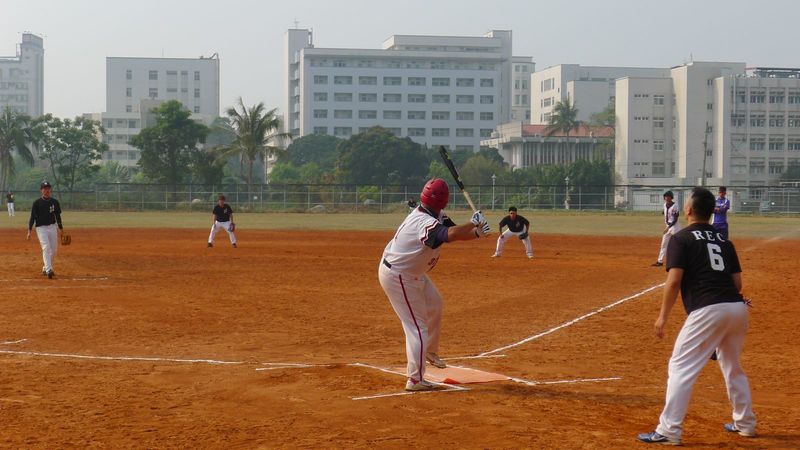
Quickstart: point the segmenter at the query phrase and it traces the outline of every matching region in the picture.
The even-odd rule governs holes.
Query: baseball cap
[[[42,181],[42,183],[40,185],[40,189],[42,189],[46,187],[51,187],[51,185],[48,181],[44,180],[46,181]]]

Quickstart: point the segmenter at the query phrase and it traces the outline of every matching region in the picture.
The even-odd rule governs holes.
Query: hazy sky
[[[282,82],[281,62],[283,33],[298,19],[301,28],[313,28],[316,47],[379,48],[384,39],[393,34],[459,35],[478,36],[491,29],[513,29],[514,55],[532,56],[538,69],[561,63],[622,66],[674,66],[689,60],[745,61],[750,66],[800,67],[798,51],[800,0],[773,0],[757,2],[750,0],[547,0],[389,0],[289,0],[285,1],[205,0],[0,0],[0,56],[12,56],[24,30],[45,36],[45,110],[64,117],[87,112],[102,112],[105,107],[105,56],[190,57],[219,53],[221,64],[221,108],[229,106],[241,95],[247,104],[263,100],[268,107],[281,107]]]

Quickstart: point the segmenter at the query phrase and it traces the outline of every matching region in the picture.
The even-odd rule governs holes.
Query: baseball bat
[[[444,146],[439,146],[439,153],[443,160],[445,165],[448,169],[455,180],[460,190],[464,196],[471,208],[473,212],[477,212],[478,210],[475,206],[469,194],[465,189],[464,185],[457,170],[454,165],[447,150]]]

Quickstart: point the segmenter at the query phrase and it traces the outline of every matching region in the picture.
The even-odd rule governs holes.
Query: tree
[[[277,184],[295,184],[300,183],[300,169],[290,162],[278,162],[273,167],[271,174],[271,182]]]
[[[202,124],[191,119],[191,114],[180,102],[173,100],[164,103],[154,110],[156,123],[149,127],[142,129],[140,133],[131,139],[130,144],[135,147],[141,149],[141,157],[138,163],[142,170],[143,176],[156,181],[173,184],[182,182],[191,172],[191,168],[198,151],[198,145],[204,142],[209,132],[209,128]]]
[[[312,134],[295,139],[288,147],[286,153],[281,158],[282,161],[288,161],[297,166],[301,166],[307,163],[315,163],[324,170],[330,170],[334,168],[338,154],[337,147],[342,139],[332,136],[326,135]]]
[[[282,148],[277,145],[282,139],[292,139],[292,134],[279,132],[281,125],[280,117],[276,115],[277,109],[266,111],[263,101],[249,108],[244,105],[243,100],[239,98],[238,104],[226,111],[228,117],[230,130],[234,133],[235,138],[230,144],[220,147],[220,155],[224,158],[235,156],[242,158],[248,165],[247,183],[249,191],[252,184],[254,161],[263,158],[266,167],[267,158],[283,152]]]
[[[337,177],[339,182],[353,184],[370,184],[374,185],[393,184],[402,184],[421,185],[424,181],[430,166],[431,156],[422,146],[408,138],[399,138],[385,128],[379,127],[374,127],[364,132],[353,136],[349,139],[341,142],[338,147],[339,154],[336,165]]]
[[[32,166],[34,163],[34,157],[28,145],[34,143],[34,135],[30,117],[26,115],[14,111],[10,108],[5,108],[0,115],[0,192],[5,192],[8,182],[14,175],[16,171],[15,168],[14,153],[18,154],[22,160]]]
[[[131,181],[130,173],[127,167],[122,165],[115,161],[109,161],[101,165],[95,174],[94,182],[101,183],[127,183]]]
[[[463,180],[467,180],[468,184],[480,184],[485,185],[492,184],[492,175],[499,175],[506,170],[502,164],[483,155],[476,154],[476,155],[467,160],[459,170],[459,174]]]
[[[572,104],[570,99],[567,98],[562,101],[557,102],[553,108],[553,112],[549,120],[549,124],[545,129],[545,134],[549,137],[558,132],[566,134],[567,147],[569,145],[569,136],[571,131],[579,129],[582,124],[577,118],[578,113],[578,109]]]
[[[615,106],[615,102],[611,100],[602,112],[595,113],[590,116],[589,126],[594,127],[607,127],[614,128],[616,123]]]
[[[72,192],[77,182],[90,178],[100,167],[93,162],[101,159],[102,153],[108,149],[107,145],[98,138],[104,131],[99,122],[79,116],[73,120],[56,118],[48,114],[42,117],[41,124],[40,158],[49,162],[52,178],[57,189],[62,189],[68,192]]]

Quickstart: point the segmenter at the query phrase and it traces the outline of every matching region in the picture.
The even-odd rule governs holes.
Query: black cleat
[[[233,243],[232,246],[233,248],[237,248],[237,244],[235,243]]]
[[[47,272],[47,275],[48,279],[52,279],[55,275],[54,271],[51,270]]]
[[[663,266],[663,263],[658,261],[654,262],[656,263],[651,264],[651,266],[656,267],[657,267]]]
[[[207,243],[207,247],[209,248],[213,247],[213,244],[211,243]]]

